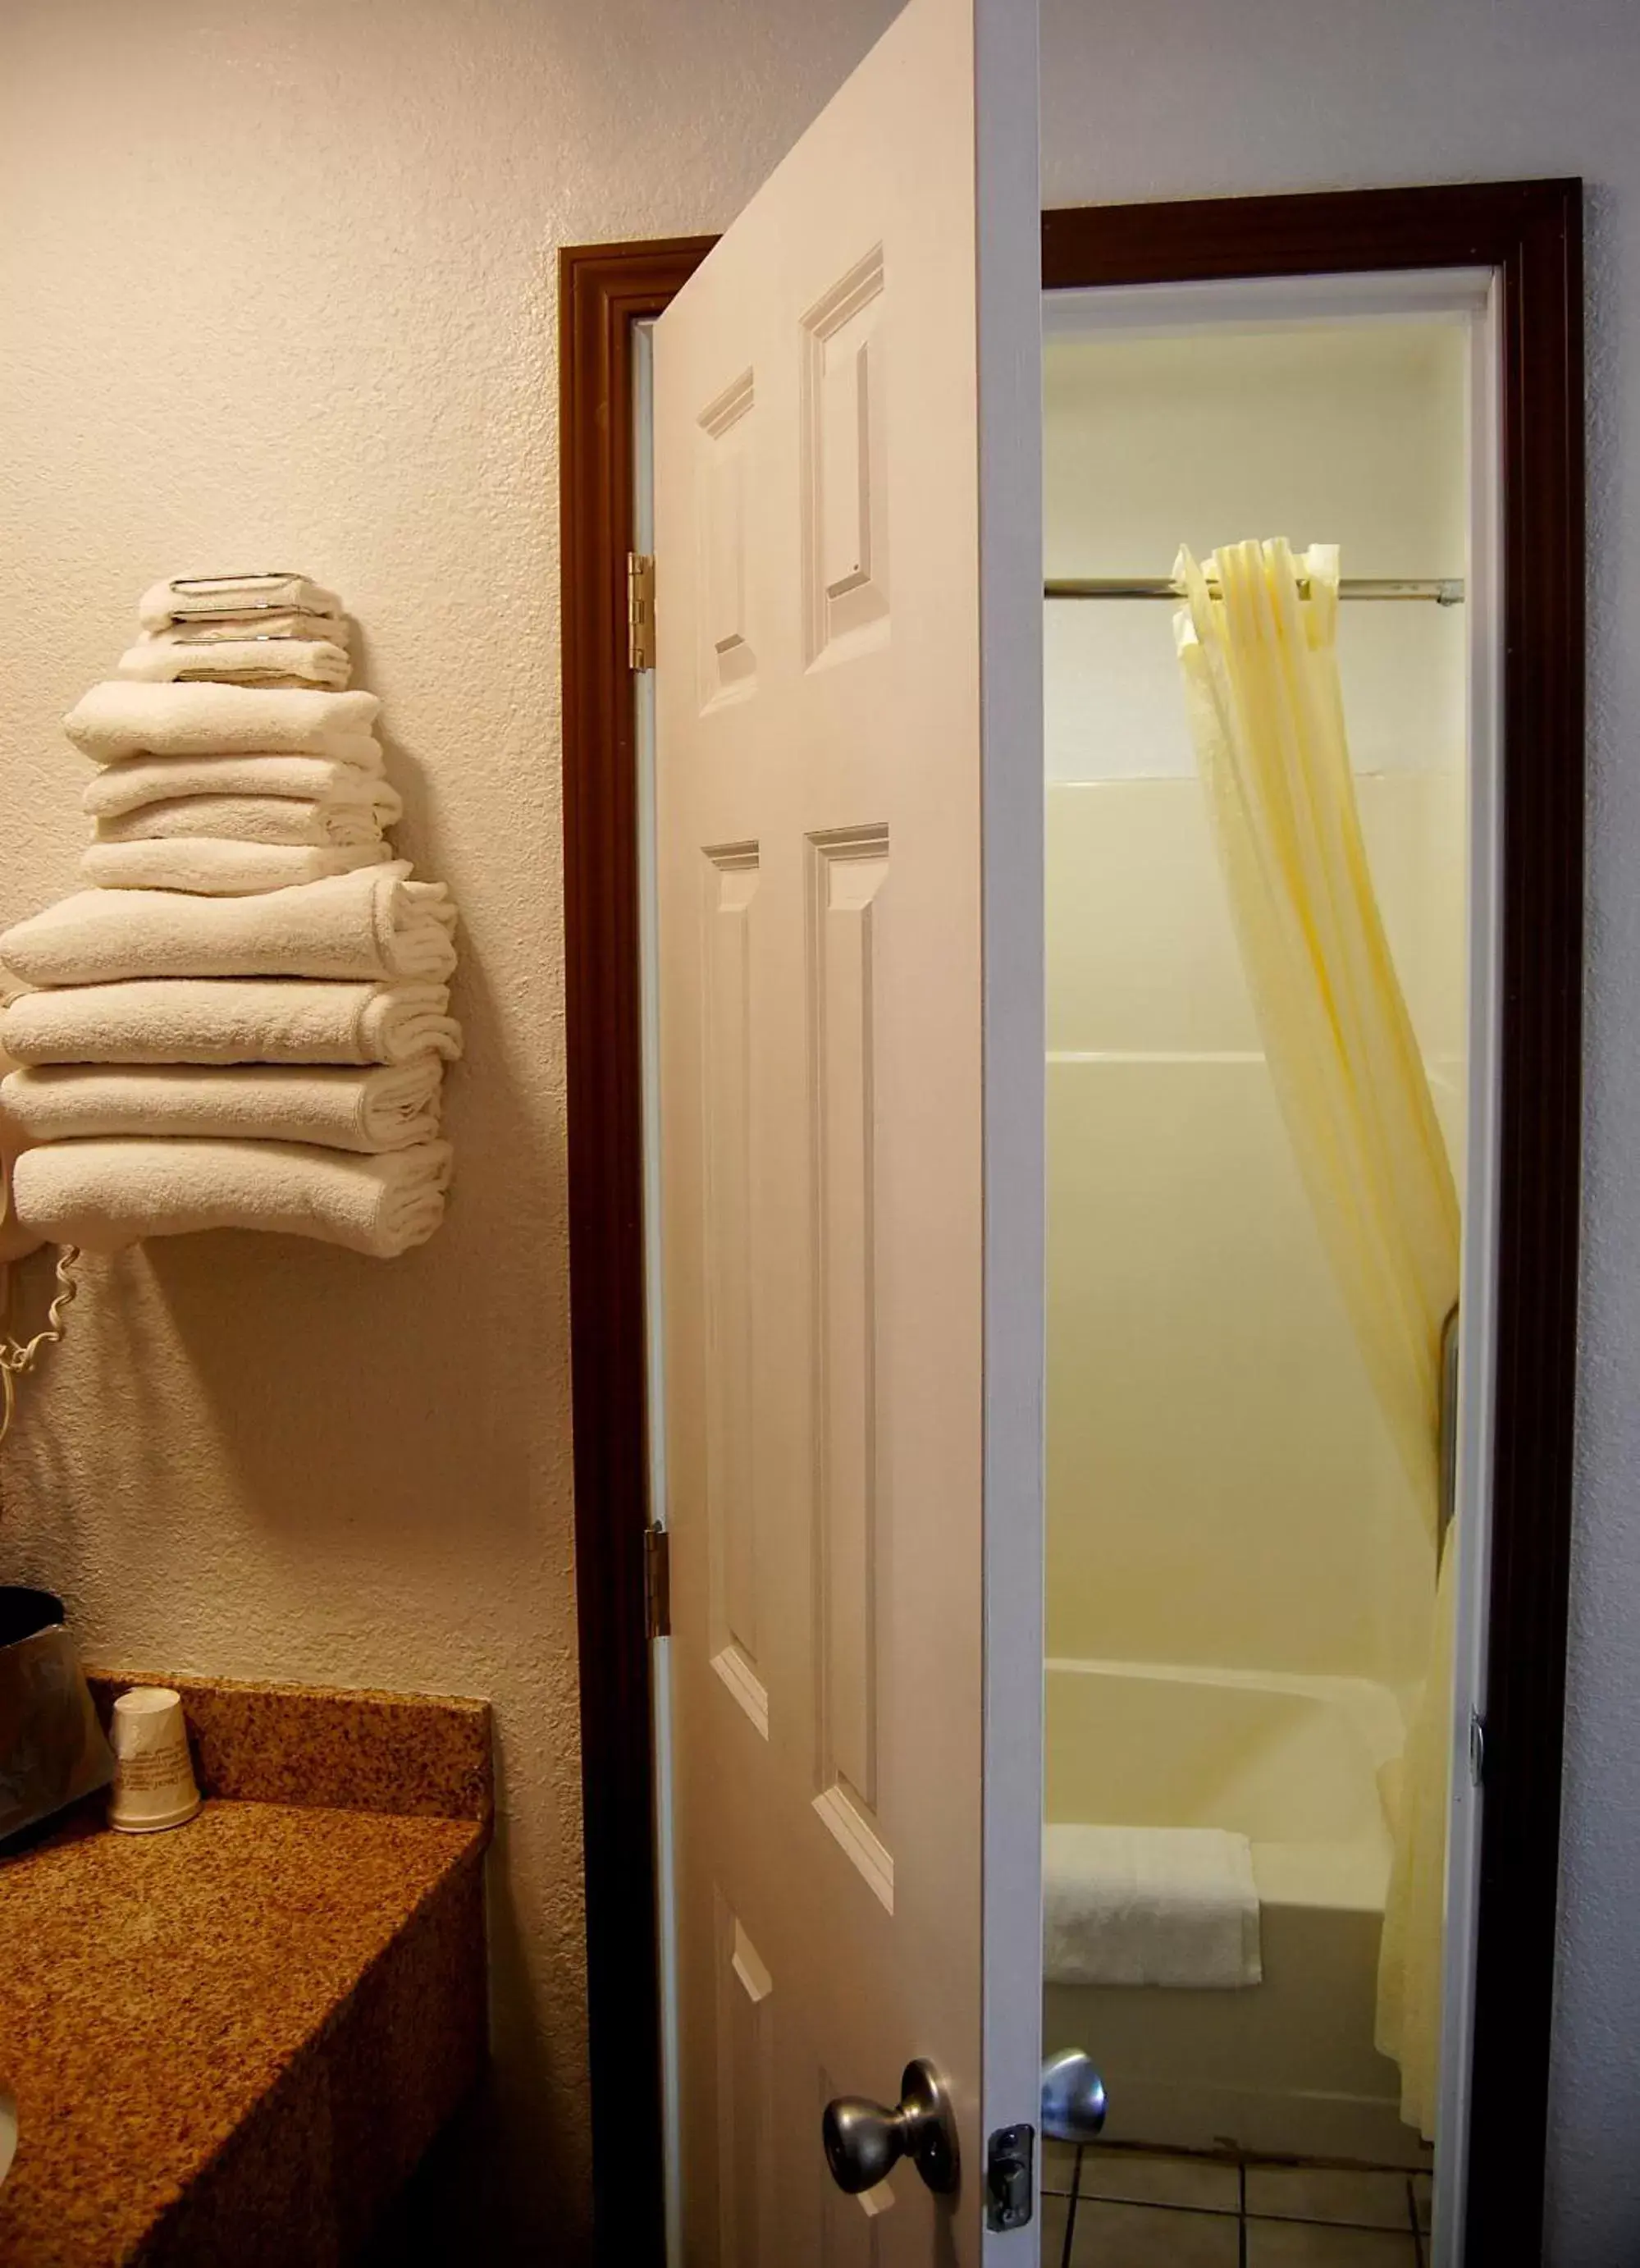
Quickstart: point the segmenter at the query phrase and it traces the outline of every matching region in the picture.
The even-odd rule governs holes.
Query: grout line
[[[1358,2221],[1338,2218],[1324,2218],[1281,2213],[1250,2213],[1245,2204],[1245,2177],[1242,2185],[1243,2202],[1240,2205],[1212,2206],[1164,2198],[1141,2198],[1095,2192],[1084,2193],[1088,2203],[1121,2205],[1130,2209],[1156,2211],[1198,2218],[1244,2218],[1286,2226],[1380,2235],[1396,2233],[1394,2228],[1380,2221]]]
[[[1247,2166],[1245,2159],[1238,2161],[1238,2268],[1247,2268],[1248,2236],[1247,2213]]]
[[[1264,2224],[1385,2235],[1397,2233],[1381,2221],[1362,2222],[1336,2218],[1325,2219],[1290,2213],[1250,2214],[1245,2205],[1216,2207],[1163,2198],[1137,2198],[1088,2193],[1086,2201],[1092,2204],[1119,2205],[1129,2210],[1151,2211],[1195,2218],[1244,2219]],[[1414,2217],[1413,2232],[1422,2237]],[[1245,2199],[1245,2177],[1241,2188]]]
[[[1226,2143],[1212,2148],[1172,2145],[1142,2139],[1122,2139],[1101,2136],[1097,2143],[1086,2146],[1109,2160],[1130,2157],[1195,2165],[1347,2174],[1399,2176],[1408,2180],[1432,2170],[1430,2166],[1411,2167],[1342,2156],[1236,2149]],[[1283,1689],[1307,1693],[1316,1681],[1295,1673],[1210,1669],[1203,1673],[1217,1684],[1242,1685],[1272,1676],[1287,1680]],[[1136,1664],[1102,1659],[1092,1661],[1066,1657],[1054,1659],[1049,1666],[1111,1669],[1129,1668],[1144,1677],[1176,1678],[1183,1665]],[[1342,1677],[1327,1681],[1342,1686],[1352,1682]]]
[[[1139,2198],[1092,2192],[1087,2192],[1087,2200],[1092,2203],[1118,2205],[1141,2210],[1157,2210],[1202,2218],[1235,2218],[1241,2209],[1239,2205],[1212,2206],[1161,2198]]]
[[[1059,2268],[1071,2268],[1076,2225],[1080,2199],[1080,2188],[1085,2153],[1084,2146],[1078,2142],[1072,2164],[1070,2187],[1067,2207],[1065,2232]]]
[[[1352,2233],[1395,2234],[1394,2228],[1381,2222],[1358,2222],[1339,2220],[1319,2220],[1308,2217],[1282,2214],[1263,2214],[1251,2217],[1258,2220],[1312,2228],[1336,2228]]]

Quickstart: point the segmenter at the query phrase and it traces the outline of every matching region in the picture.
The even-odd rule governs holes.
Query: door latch
[[[987,2228],[993,2233],[1004,2233],[1026,2227],[1033,2217],[1034,2128],[1027,2123],[997,2129],[989,2138],[986,2163]]]

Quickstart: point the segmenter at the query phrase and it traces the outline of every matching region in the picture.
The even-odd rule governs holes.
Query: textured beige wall
[[[138,590],[164,572],[294,565],[342,592],[361,630],[359,681],[379,694],[408,852],[452,885],[466,919],[458,999],[468,1044],[448,1103],[460,1176],[447,1226],[430,1248],[387,1266],[283,1241],[218,1236],[159,1246],[88,1271],[72,1334],[4,1453],[0,1575],[49,1579],[101,1660],[487,1694],[496,1703],[503,1794],[492,1907],[500,2134],[474,2206],[487,2259],[506,2257],[509,2221],[577,2257],[586,2211],[585,2053],[567,1343],[557,739],[555,261],[559,243],[710,228],[724,222],[887,17],[876,0],[820,11],[540,0],[176,0],[158,16],[113,0],[5,0],[0,35],[0,922],[72,886],[84,766],[56,732],[60,714],[127,644]]]

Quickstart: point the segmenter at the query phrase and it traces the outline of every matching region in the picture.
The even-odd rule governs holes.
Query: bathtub
[[[1390,1689],[1363,1680],[1051,1658],[1047,1664],[1046,1802],[1049,1822],[1217,1826],[1248,1837],[1260,1900],[1263,1984],[1232,1991],[1048,1984],[1044,1991],[1044,2053],[1075,2045],[1092,2054],[1107,2084],[1110,2139],[1414,2166],[1429,2163],[1429,2153],[1398,2117],[1398,2072],[1372,2045],[1376,1969],[1391,1848],[1378,1787],[1378,1769],[1401,1751],[1403,1719]]]

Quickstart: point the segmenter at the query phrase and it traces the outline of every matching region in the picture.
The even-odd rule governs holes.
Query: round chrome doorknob
[[[1085,2051],[1071,2049],[1061,2051],[1045,2061],[1041,2073],[1041,2117],[1044,2139],[1080,2145],[1095,2139],[1103,2128],[1107,2115],[1107,2099],[1103,2080]]]
[[[822,2139],[829,2170],[840,2188],[849,2194],[860,2194],[883,2181],[901,2158],[911,2161],[930,2190],[940,2194],[956,2189],[959,2164],[956,2127],[947,2092],[932,2065],[920,2058],[908,2065],[902,2073],[901,2102],[892,2109],[866,2098],[849,2096],[835,2099],[826,2107],[822,2120]]]

